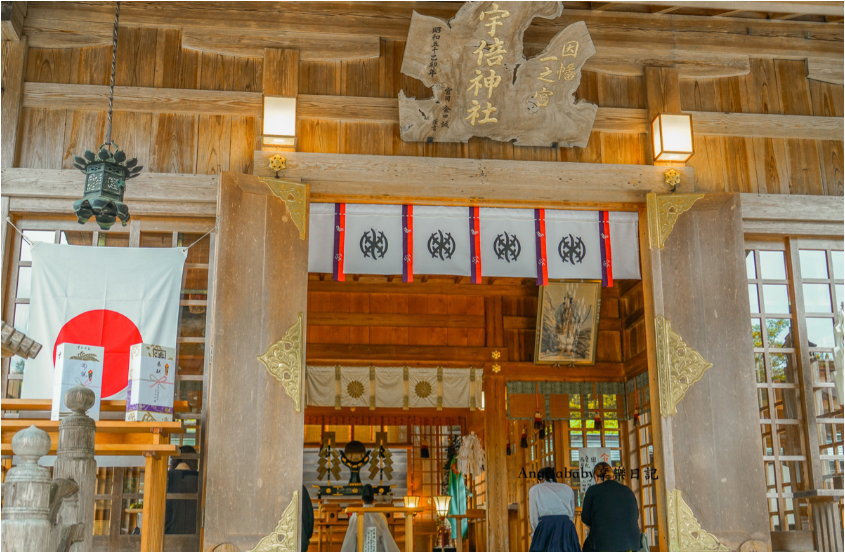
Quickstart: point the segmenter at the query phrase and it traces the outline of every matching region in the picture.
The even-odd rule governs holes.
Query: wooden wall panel
[[[127,86],[258,92],[264,91],[264,65],[271,64],[272,81],[298,82],[292,94],[393,98],[401,91],[412,97],[429,97],[432,93],[421,82],[400,73],[406,41],[393,37],[380,39],[380,57],[365,60],[300,61],[293,80],[285,63],[252,57],[183,50],[178,28],[120,27],[116,85]],[[695,136],[695,154],[688,164],[694,166],[698,190],[776,193],[842,194],[843,185],[842,141]],[[586,148],[527,148],[475,138],[465,144],[431,144],[402,142],[397,124],[391,122],[335,121],[300,119],[297,123],[298,150],[303,152],[393,155],[568,162],[650,164],[650,146],[645,134],[593,132]],[[172,113],[151,116],[116,112],[113,138],[150,170],[208,173],[230,169],[249,173],[253,170],[252,151],[261,148],[262,118],[215,115],[193,117]],[[803,61],[752,58],[748,75],[726,78],[680,79],[681,109],[688,111],[804,115],[842,117],[842,86],[807,80]],[[93,148],[100,117],[87,113],[69,112],[62,114],[23,110],[17,158],[24,167],[66,167],[79,146]],[[24,79],[32,82],[107,85],[110,56],[109,45],[83,48],[30,48]],[[646,103],[645,77],[608,75],[584,70],[576,96],[605,108],[645,109]],[[35,128],[45,120],[62,125],[61,155],[56,140]],[[279,93],[271,86],[268,93]]]
[[[64,139],[67,111],[41,108],[22,108],[18,141],[18,151],[15,166],[40,169],[61,169],[64,151]]]
[[[843,141],[818,141],[817,145],[824,184],[826,194],[842,196],[845,191],[843,187]],[[845,111],[843,107],[843,86],[835,85],[818,81],[810,80],[810,87],[813,115],[820,116],[844,117]]]
[[[66,115],[66,122],[65,131],[66,139],[63,146],[64,150],[62,162],[62,169],[73,169],[73,157],[81,155],[86,150],[96,151],[100,144],[105,141],[107,114],[99,111],[67,110]]]
[[[194,173],[196,166],[196,146],[198,119],[198,115],[174,114],[153,114],[151,128],[152,150],[149,168],[149,172],[166,173]]]
[[[788,182],[788,169],[786,159],[786,147],[784,139],[774,138],[752,138],[757,181],[757,192],[774,194],[789,193]],[[745,77],[747,98],[746,108],[749,113],[772,114],[782,114],[781,106],[773,60],[754,59],[750,61],[750,73]]]

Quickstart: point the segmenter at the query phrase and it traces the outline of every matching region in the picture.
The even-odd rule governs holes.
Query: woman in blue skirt
[[[575,510],[574,492],[568,485],[557,482],[554,469],[549,466],[540,470],[537,475],[538,483],[529,490],[529,506],[530,522],[533,532],[531,544],[529,550],[533,552],[547,551],[566,552],[572,551],[577,552],[581,551],[575,526],[572,521]]]

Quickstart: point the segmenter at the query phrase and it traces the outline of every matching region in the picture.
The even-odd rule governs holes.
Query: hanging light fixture
[[[128,206],[123,202],[126,180],[136,177],[144,167],[137,166],[137,159],[133,158],[128,160],[126,155],[111,138],[117,43],[120,2],[117,2],[113,31],[112,56],[106,138],[96,153],[86,150],[82,156],[74,156],[74,166],[86,175],[83,198],[74,202],[74,211],[80,224],[85,224],[93,215],[101,229],[108,231],[118,218],[125,227],[130,218]]]

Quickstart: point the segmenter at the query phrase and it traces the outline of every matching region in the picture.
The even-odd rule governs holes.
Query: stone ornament
[[[584,22],[574,23],[554,36],[544,51],[531,59],[525,60],[523,49],[523,34],[535,17],[553,19],[562,15],[563,2],[484,2],[467,2],[449,22],[413,12],[401,71],[432,88],[433,97],[425,99],[407,98],[402,90],[399,96],[400,131],[404,141],[447,142],[467,142],[473,135],[505,142],[515,140],[518,146],[586,147],[597,111],[597,105],[583,100],[575,101],[574,94],[580,83],[582,66],[596,51]]]
[[[713,535],[703,530],[689,507],[682,498],[680,489],[667,490],[667,517],[669,536],[669,551],[731,551],[731,549],[725,546]]]
[[[701,378],[706,370],[712,367],[712,363],[706,362],[700,354],[685,343],[677,332],[672,329],[668,320],[658,314],[655,319],[658,374],[660,402],[660,412],[665,417],[675,414],[677,405],[691,386]]]
[[[290,503],[283,513],[281,518],[273,532],[260,540],[258,544],[250,551],[257,552],[293,552],[299,550],[299,544],[297,540],[297,522],[299,511],[299,492],[295,489]]]
[[[271,345],[265,353],[257,359],[263,363],[270,374],[282,383],[286,392],[294,401],[295,411],[300,413],[301,401],[303,336],[302,327],[302,311],[297,316],[297,321],[288,330],[282,339]]]

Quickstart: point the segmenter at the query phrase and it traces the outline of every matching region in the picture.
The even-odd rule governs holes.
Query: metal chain
[[[113,48],[110,81],[109,104],[107,118],[107,126],[106,143],[111,150],[112,113],[113,109],[113,100],[115,81],[117,44],[118,38],[118,27],[120,7],[120,0],[116,4],[116,13],[113,30],[113,39],[112,46]]]

